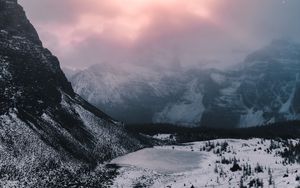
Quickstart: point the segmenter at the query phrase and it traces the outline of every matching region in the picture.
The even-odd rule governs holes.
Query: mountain
[[[218,89],[219,93],[210,107],[207,111],[208,112],[207,119],[210,124],[232,123],[241,127],[245,127],[289,120],[295,120],[299,119],[298,101],[299,95],[299,81],[298,77],[300,69],[300,45],[289,41],[281,40],[274,40],[270,45],[249,55],[245,60],[243,67],[238,70],[227,73],[226,80],[221,85],[221,89]],[[203,125],[207,123],[202,119]]]
[[[60,68],[58,59],[48,50],[43,47],[37,33],[26,17],[25,13],[16,0],[0,0],[0,119],[0,178],[1,186],[30,187],[49,187],[57,179],[66,179],[66,183],[71,183],[70,175],[75,178],[77,172],[84,173],[79,170],[85,166],[94,167],[98,164],[130,151],[134,151],[144,145],[125,131],[122,125],[84,100],[74,92],[71,85]],[[56,181],[54,185],[59,186]]]
[[[169,123],[190,126],[200,126],[230,128],[235,127],[248,127],[282,121],[299,119],[299,93],[300,45],[291,41],[279,39],[274,41],[267,46],[247,56],[241,66],[233,70],[222,71],[213,69],[171,70],[167,72],[138,68],[133,71],[111,65],[95,65],[74,75],[69,78],[76,92],[84,98],[110,115],[127,123]]]
[[[190,86],[184,84],[188,82],[193,82],[194,78],[188,74],[191,74],[196,76],[197,72],[190,71],[183,76],[180,77],[176,76],[183,73],[180,71],[170,71],[165,74],[162,74],[153,70],[140,67],[135,67],[135,73],[132,73],[132,68],[120,67],[116,68],[115,66],[107,65],[95,65],[85,70],[81,71],[69,78],[73,84],[74,90],[91,103],[102,109],[108,114],[119,120],[129,123],[146,123],[154,121],[159,118],[159,114],[154,118],[155,114],[162,110],[168,103],[172,104],[178,100],[184,93],[187,93]],[[197,76],[199,80],[201,76]],[[185,121],[186,117],[182,120]]]

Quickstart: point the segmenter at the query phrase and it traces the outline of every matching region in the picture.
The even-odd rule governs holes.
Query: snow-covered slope
[[[154,115],[160,112],[163,114],[167,104],[172,105],[185,91],[186,95],[182,100],[182,104],[186,100],[192,101],[194,97],[199,97],[199,95],[195,93],[197,89],[186,92],[187,86],[185,86],[186,81],[196,85],[195,81],[190,79],[193,77],[186,76],[176,77],[182,73],[181,71],[176,72],[170,71],[166,74],[162,74],[154,70],[151,70],[140,67],[134,67],[135,73],[132,73],[132,68],[120,67],[117,68],[109,65],[96,65],[80,72],[69,78],[72,82],[75,92],[79,93],[82,97],[117,119],[129,123],[147,123],[157,119],[168,119],[173,120],[174,115],[178,117],[178,114]],[[191,120],[180,113],[179,116],[174,122],[182,123]]]
[[[56,186],[61,186],[76,178],[75,174],[82,168],[91,168],[104,161],[142,147],[141,143],[126,132],[120,124],[75,94],[70,84],[60,68],[57,58],[44,48],[35,30],[26,17],[22,7],[17,4],[17,0],[0,0],[0,119],[0,179],[1,187],[10,182],[15,182],[15,187],[51,187],[51,183],[62,183]]]
[[[202,102],[203,98],[203,95],[201,91],[201,88],[198,87],[197,79],[196,79],[190,83],[189,84],[186,89],[186,90],[181,97],[181,99],[176,102],[173,102],[168,104],[164,107],[162,111],[155,113],[153,119],[154,122],[167,122],[175,124],[187,124],[191,126],[194,126],[201,121],[201,118],[205,108]]]
[[[112,116],[128,123],[150,123],[148,122],[182,124],[195,126],[199,125],[213,127],[247,127],[282,121],[299,119],[299,101],[300,45],[290,41],[280,40],[274,40],[271,44],[249,55],[240,68],[225,71],[196,69],[190,70],[176,70],[160,71],[140,68],[126,69],[119,67],[107,66],[94,66],[78,73],[69,78],[76,91],[87,100]]]
[[[199,188],[204,187],[220,187],[224,188],[233,187],[277,187],[294,188],[300,185],[300,164],[287,162],[289,161],[279,154],[287,148],[286,141],[280,141],[256,139],[245,140],[229,139],[221,139],[217,140],[189,143],[179,146],[161,146],[149,149],[145,149],[113,160],[112,162],[123,166],[119,170],[120,173],[114,181],[114,187],[132,187],[136,186],[143,187],[151,187],[155,188],[168,187],[176,188],[191,187]],[[299,143],[299,140],[289,140],[289,144],[294,144]]]

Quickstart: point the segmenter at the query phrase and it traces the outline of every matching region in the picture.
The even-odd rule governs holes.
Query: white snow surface
[[[241,115],[240,120],[240,124],[239,122],[240,127],[251,127],[255,126],[262,125],[265,123],[265,118],[263,116],[264,112],[260,110],[258,111],[254,111],[254,109],[248,109],[247,113],[245,115]]]
[[[282,157],[277,154],[279,151],[284,149],[280,142],[276,142],[280,147],[268,152],[271,142],[270,140],[254,139],[247,140],[227,139],[220,139],[218,140],[188,143],[180,146],[176,145],[172,146],[159,146],[138,151],[116,159],[111,162],[120,165],[119,174],[115,180],[112,187],[120,188],[127,187],[133,187],[139,185],[146,187],[161,188],[166,187],[171,188],[196,187],[194,188],[207,187],[221,187],[225,188],[232,187],[240,187],[240,180],[243,175],[243,171],[232,172],[230,169],[234,164],[224,164],[220,162],[222,158],[229,159],[235,158],[241,167],[247,164],[251,166],[252,171],[251,175],[243,176],[243,185],[248,187],[250,181],[257,178],[263,181],[264,187],[274,187],[294,188],[300,185],[295,177],[300,176],[300,164],[285,164]],[[216,145],[224,143],[227,142],[228,146],[226,151],[222,151],[220,155],[216,153],[216,148],[209,151],[200,148],[207,147],[208,143]],[[257,165],[263,167],[263,172],[255,172],[254,170]],[[273,185],[269,185],[270,173],[272,176]],[[289,140],[293,142],[299,142],[299,140]]]
[[[165,140],[175,141],[176,140],[174,135],[170,134],[157,134],[153,136],[154,139]]]

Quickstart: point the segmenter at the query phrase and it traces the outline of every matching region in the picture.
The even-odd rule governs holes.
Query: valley
[[[261,188],[265,187],[280,188],[300,188],[300,44],[295,41],[283,39],[274,40],[264,47],[250,53],[239,66],[221,70],[204,66],[184,67],[182,63],[171,58],[175,66],[144,66],[140,65],[120,66],[109,63],[97,64],[78,71],[62,69],[58,57],[45,47],[38,33],[27,17],[25,11],[18,0],[0,0],[0,188],[155,188],[200,188],[205,187],[242,188]],[[65,33],[58,28],[46,29],[48,34],[43,33],[42,38],[51,36],[51,47],[60,36],[70,39],[63,44],[62,56],[72,52],[87,35],[83,34],[94,27],[79,16],[72,20],[64,20],[67,25],[82,19],[82,23],[89,29],[80,30],[81,25],[71,26],[72,30],[79,28],[81,37],[76,38],[70,37],[75,32]],[[72,5],[68,5],[68,1],[50,1],[54,4],[31,3],[34,1],[26,0],[24,4],[30,2],[32,6],[39,4],[50,10],[50,16],[59,9],[50,9],[51,5],[72,11],[96,12],[103,12],[95,9],[102,1],[85,1],[85,5],[96,5],[71,8],[84,1],[72,1]],[[101,61],[89,55],[92,50],[98,52],[98,41],[92,37],[94,44],[93,49],[86,50],[87,56],[81,54],[82,64],[90,65],[89,60]],[[96,29],[98,35],[103,32],[112,35],[119,33],[103,29],[104,24]],[[127,47],[133,45],[133,41],[128,44],[121,45],[112,45],[112,49],[122,46]],[[141,5],[130,7],[136,9],[148,1],[140,1]],[[120,26],[127,27],[117,15]],[[120,11],[108,11],[106,17]],[[88,16],[88,20],[95,20],[99,24],[99,19]],[[38,17],[46,19],[39,11]],[[159,58],[161,63],[170,64]],[[116,1],[120,8],[123,4]],[[143,63],[156,59],[150,58]],[[194,49],[197,55],[200,49]],[[130,3],[140,4],[135,0]],[[141,30],[133,26],[133,30]],[[64,16],[58,15],[57,20]],[[58,30],[59,36],[54,35]],[[106,18],[101,19],[105,23]]]

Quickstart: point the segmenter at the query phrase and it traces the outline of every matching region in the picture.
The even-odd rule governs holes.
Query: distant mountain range
[[[247,127],[283,121],[300,119],[300,95],[299,84],[300,62],[300,45],[289,40],[275,40],[267,46],[247,56],[241,66],[232,70],[223,71],[212,69],[170,70],[164,73],[144,68],[136,68],[134,72],[130,69],[104,65],[95,65],[85,70],[74,73],[68,76],[74,88],[75,92],[116,119],[133,124],[152,123],[169,123],[190,126],[201,126],[226,128],[239,127]]]

